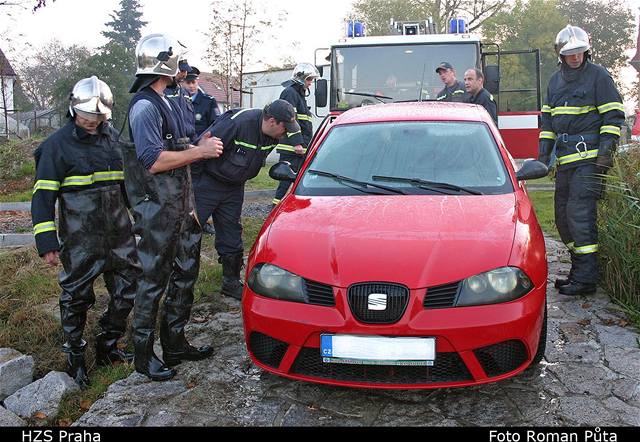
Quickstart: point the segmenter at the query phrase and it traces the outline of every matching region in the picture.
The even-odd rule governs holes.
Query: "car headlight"
[[[273,264],[263,263],[255,266],[252,270],[248,278],[247,283],[250,289],[256,293],[268,297],[283,300],[307,303],[304,279]]]
[[[518,268],[512,267],[503,267],[494,270],[467,278],[463,281],[456,305],[457,306],[468,306],[475,305],[492,304],[510,301],[523,296],[530,291],[534,286],[532,282],[526,274]]]

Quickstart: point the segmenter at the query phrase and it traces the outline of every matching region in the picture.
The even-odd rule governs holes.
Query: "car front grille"
[[[434,366],[393,366],[371,365],[328,363],[323,362],[319,348],[312,348],[304,347],[300,351],[292,368],[292,373],[313,377],[341,381],[386,384],[397,384],[414,385],[447,382],[467,381],[472,380],[472,376],[457,352],[437,353]]]
[[[431,309],[454,307],[460,284],[460,281],[452,283],[433,287],[428,287],[423,304],[424,308]]]
[[[360,322],[378,324],[388,324],[397,322],[403,315],[407,307],[409,299],[409,291],[407,287],[398,284],[382,283],[361,283],[352,285],[348,289],[348,301],[352,313]],[[369,294],[387,294],[386,307],[382,310],[371,310],[369,304]]]
[[[335,306],[335,300],[333,290],[331,286],[305,279],[306,291],[308,296],[308,300],[309,304],[317,305],[322,306]]]
[[[525,346],[520,340],[511,340],[474,350],[474,354],[482,366],[487,376],[492,377],[504,374],[514,370],[523,364],[527,358],[527,351]]]
[[[266,365],[274,368],[278,368],[288,348],[286,343],[261,333],[257,332],[252,332],[249,340],[250,350],[256,358],[257,360]]]

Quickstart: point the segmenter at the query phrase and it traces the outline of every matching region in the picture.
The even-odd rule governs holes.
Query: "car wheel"
[[[541,329],[539,341],[537,351],[530,365],[533,366],[539,364],[543,358],[545,353],[546,348],[547,334],[547,306],[545,300],[545,305],[543,323]]]

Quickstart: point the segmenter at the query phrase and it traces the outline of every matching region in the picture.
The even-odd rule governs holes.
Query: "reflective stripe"
[[[546,113],[551,113],[552,110],[550,106],[546,105],[543,105],[541,112]]]
[[[90,185],[96,182],[109,181],[120,181],[124,180],[124,171],[104,171],[102,172],[95,172],[91,175],[79,176],[74,176],[68,177],[62,182],[61,187],[70,186],[77,186]]]
[[[295,154],[295,147],[293,146],[288,145],[284,144],[278,144],[276,147],[276,149],[283,151],[294,152]],[[307,148],[303,148],[303,153],[305,153],[307,152]]]
[[[556,135],[554,132],[546,131],[541,131],[539,137],[539,139],[549,139],[554,140],[556,139]]]
[[[557,158],[558,164],[562,165],[582,160],[592,159],[597,157],[598,153],[598,149],[592,149],[594,150],[589,150],[585,152],[582,152],[564,156]]]
[[[619,136],[621,135],[621,131],[619,127],[615,126],[601,126],[600,130],[600,134],[602,134],[607,133]]]
[[[46,190],[55,191],[59,190],[60,186],[60,182],[58,181],[46,180],[38,180],[35,184],[33,190],[33,194],[35,194],[37,190]]]
[[[560,115],[577,115],[586,114],[592,111],[598,110],[593,106],[574,107],[568,106],[559,106],[561,107],[551,108],[551,116]]]
[[[43,222],[35,225],[34,228],[34,235],[38,235],[39,234],[50,231],[56,231],[56,227],[54,221],[50,221],[48,222]]]
[[[312,117],[307,115],[301,114],[297,115],[297,117],[298,120],[307,121],[312,121]]]
[[[585,254],[589,254],[598,252],[598,244],[592,244],[594,245],[589,245],[585,246],[577,247],[574,248],[574,253],[583,255]]]
[[[301,134],[301,131],[296,131],[298,132],[288,133],[287,132],[287,137],[290,137],[297,134]]]
[[[272,200],[272,204],[277,205],[281,200],[277,198],[273,198]]]
[[[273,144],[275,145],[269,145],[263,146],[259,149],[264,150],[269,150],[274,148],[278,145]]]
[[[249,110],[253,110],[251,109],[244,109],[231,116],[231,118],[232,120],[236,118],[236,117]]]
[[[257,149],[257,146],[252,144],[246,143],[241,141],[235,140],[235,144],[238,145],[252,149]]]
[[[618,102],[610,102],[597,107],[598,112],[601,114],[605,113],[612,110],[618,110],[624,112],[624,107],[622,103]]]

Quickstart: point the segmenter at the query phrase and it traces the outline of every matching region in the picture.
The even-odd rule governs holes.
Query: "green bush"
[[[606,186],[606,196],[602,203],[599,222],[599,239],[603,286],[620,305],[635,317],[636,323],[640,325],[640,149],[636,148],[618,156],[616,164],[609,173]]]

